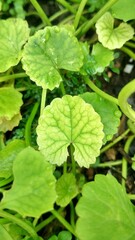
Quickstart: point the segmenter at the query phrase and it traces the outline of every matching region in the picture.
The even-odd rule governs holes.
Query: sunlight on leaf
[[[83,57],[79,43],[77,39],[73,34],[72,31],[68,31],[67,28],[54,26],[55,27],[47,27],[43,30],[39,30],[35,35],[30,38],[24,49],[23,60],[22,58],[23,67],[27,74],[30,76],[31,80],[35,81],[37,85],[38,85],[51,90],[58,86],[62,80],[62,78],[59,72],[60,69],[64,69],[72,71],[79,71],[79,70],[83,63]]]
[[[84,102],[80,97],[76,96],[73,97],[66,94],[62,99],[58,98],[52,101],[51,105],[47,106],[44,110],[42,114],[39,119],[39,124],[37,128],[37,140],[39,148],[44,155],[47,160],[54,164],[60,165],[67,160],[68,152],[67,147],[72,143],[75,149],[74,154],[75,161],[81,166],[87,167],[91,164],[95,162],[97,156],[99,155],[102,144],[102,140],[104,136],[103,131],[102,132],[103,126],[97,113],[96,113],[91,105]]]
[[[113,135],[117,133],[120,122],[121,113],[118,108],[118,106],[114,103],[111,102],[106,99],[102,98],[102,97],[95,93],[91,93],[87,92],[85,93],[80,95],[85,102],[91,104],[96,112],[100,115],[101,119],[102,122],[104,127],[103,130],[105,134],[103,141],[104,144],[108,141],[112,139]]]
[[[21,120],[20,109],[21,105],[23,104],[22,99],[22,94],[18,92],[18,91],[11,87],[4,87],[0,88],[0,131],[5,132],[9,130],[11,131],[14,127],[18,125],[20,120]]]
[[[10,68],[12,66],[14,66],[18,64],[21,58],[22,54],[22,48],[29,36],[29,30],[27,22],[21,19],[17,18],[11,18],[4,20],[0,20],[0,72],[4,72]]]
[[[107,12],[97,21],[96,26],[96,31],[98,35],[98,39],[103,45],[103,46],[108,48],[111,49],[121,48],[124,44],[124,43],[132,38],[134,34],[134,30],[133,29],[129,24],[125,23],[121,23],[118,27],[114,28],[114,19],[109,12]]]
[[[115,3],[111,9],[112,11],[112,13],[114,17],[125,21],[125,22],[130,20],[135,19],[135,0],[120,0],[116,3]]]
[[[101,175],[96,175],[94,182],[90,182],[84,185],[82,192],[82,196],[79,201],[76,207],[76,211],[79,218],[76,225],[76,232],[80,240],[99,240],[104,239],[102,240],[107,240],[109,235],[109,239],[114,240],[118,239],[121,240],[131,240],[135,239],[135,220],[134,207],[130,201],[124,189],[117,181],[114,177],[108,174],[107,176]]]
[[[12,170],[13,162],[18,153],[25,148],[25,142],[21,140],[17,139],[16,139],[12,141],[7,144],[8,145],[4,147],[0,152],[0,177],[7,178],[9,178],[12,174]]]
[[[42,214],[53,209],[53,205],[56,199],[55,184],[55,179],[52,171],[52,167],[49,163],[45,161],[44,156],[39,152],[30,147],[28,147],[19,153],[14,161],[13,168],[14,181],[11,189],[4,192],[4,196],[1,203],[1,208],[6,208],[14,210],[21,214],[23,216],[29,216],[38,218]]]
[[[9,235],[8,231],[4,228],[5,227],[0,224],[0,236],[1,240],[14,240],[14,238],[12,238],[10,234]]]
[[[62,206],[60,207],[64,207],[70,203],[70,202],[77,194],[78,193],[77,188],[75,176],[71,173],[67,173],[67,174],[62,175],[58,180],[56,184],[56,192],[58,196],[56,201],[57,205]]]

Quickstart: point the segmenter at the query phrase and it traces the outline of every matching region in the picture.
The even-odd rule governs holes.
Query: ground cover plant
[[[0,210],[0,236],[2,240],[40,240],[44,239],[53,240],[96,240],[100,239],[123,240],[135,240],[135,212],[134,203],[135,197],[134,190],[135,150],[134,146],[135,128],[134,96],[135,88],[135,79],[131,73],[124,81],[121,76],[125,65],[129,67],[133,66],[134,74],[135,46],[134,28],[135,24],[135,0],[73,0],[69,1],[61,0],[52,1],[20,0],[6,0],[0,2],[1,17],[0,22],[0,166],[0,191],[1,195]],[[119,78],[120,85],[116,85]]]

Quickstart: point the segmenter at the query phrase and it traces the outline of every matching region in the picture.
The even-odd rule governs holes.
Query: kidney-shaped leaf
[[[102,130],[103,128],[99,115],[95,112],[92,106],[84,102],[80,97],[76,96],[73,97],[68,95],[66,95],[61,99],[58,98],[52,101],[51,105],[46,107],[43,112],[39,120],[39,124],[37,128],[37,132],[38,136],[37,140],[39,147],[41,151],[45,156],[47,160],[54,164],[60,165],[66,161],[68,154],[67,147],[72,143],[75,149],[74,155],[75,161],[77,161],[80,166],[89,167],[89,165],[95,162],[96,156],[98,156],[102,144],[102,140],[104,135]]]
[[[113,16],[119,19],[121,19],[125,21],[129,21],[130,20],[135,19],[135,1],[133,0],[120,0],[114,4],[111,9],[112,11]]]
[[[43,155],[39,152],[30,147],[28,147],[19,153],[14,161],[13,168],[14,181],[11,189],[4,192],[4,196],[1,203],[1,207],[11,209],[16,211],[22,215],[25,216],[39,217],[42,214],[53,209],[53,205],[56,199],[55,184],[55,179],[52,170],[52,166],[45,160]]]
[[[7,144],[8,145],[4,147],[0,152],[0,177],[7,178],[9,178],[12,174],[12,170],[13,162],[18,153],[25,148],[25,143],[24,141],[19,139],[16,139],[12,141]]]
[[[97,31],[99,41],[103,44],[103,46],[108,48],[111,49],[121,48],[124,44],[124,43],[132,38],[134,34],[134,30],[133,29],[129,24],[125,23],[121,23],[118,27],[114,28],[114,19],[109,12],[107,12],[97,21],[96,26],[96,33]]]
[[[17,126],[21,118],[20,112],[20,108],[23,102],[22,101],[22,94],[18,92],[18,91],[11,87],[2,87],[4,88],[0,88],[0,131],[6,132],[6,131],[14,129],[12,128],[16,126]]]
[[[134,207],[131,203],[125,191],[121,185],[117,181],[113,176],[109,175],[106,176],[102,175],[96,175],[95,181],[85,184],[82,191],[82,196],[79,201],[76,207],[76,211],[79,218],[76,225],[76,232],[80,240],[99,240],[103,239],[104,240],[108,240],[108,238],[112,240],[131,240],[135,239],[135,220]]]
[[[17,18],[10,18],[6,20],[0,20],[0,72],[4,72],[7,70],[12,66],[13,66],[17,65],[21,58],[22,52],[22,48],[29,36],[29,30],[27,22],[21,19]]]
[[[101,119],[102,122],[104,127],[103,130],[105,134],[103,141],[104,145],[107,141],[111,140],[114,134],[117,133],[120,122],[121,113],[118,108],[116,104],[111,102],[106,99],[102,98],[102,97],[95,93],[91,93],[87,92],[85,93],[80,95],[84,101],[85,100],[88,103],[92,105],[95,111],[100,115]]]
[[[28,42],[25,46],[24,51],[22,62],[23,62],[23,67],[28,75],[30,76],[31,80],[35,81],[37,85],[44,87],[42,88],[47,88],[51,90],[56,87],[58,87],[62,78],[59,72],[59,69],[64,69],[72,71],[79,71],[79,70],[83,63],[82,58],[83,60],[83,55],[81,51],[81,48],[78,41],[76,37],[74,37],[72,32],[63,27],[53,26],[55,27],[47,27],[43,30],[39,30],[35,35],[30,38]]]
[[[72,199],[76,196],[78,192],[76,182],[75,176],[71,173],[67,173],[63,175],[58,179],[58,180],[56,184],[56,192],[58,197],[57,198],[56,203],[62,207],[64,207],[69,204]]]

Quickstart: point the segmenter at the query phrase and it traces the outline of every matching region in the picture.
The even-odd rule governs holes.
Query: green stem
[[[130,200],[135,200],[135,194],[127,194],[127,196],[128,196]]]
[[[75,213],[73,201],[71,201],[70,204],[70,222],[73,229],[75,228]]]
[[[60,84],[60,89],[63,96],[66,95],[66,91],[63,83],[62,81]]]
[[[39,14],[40,18],[41,18],[43,23],[46,25],[52,26],[51,25],[51,23],[47,16],[41,7],[36,0],[30,0],[32,4],[36,10]]]
[[[62,9],[64,10],[61,10],[52,15],[49,19],[51,22],[55,20],[62,15],[68,12],[68,10],[66,9]]]
[[[123,157],[122,162],[122,186],[126,187],[125,186],[125,181],[127,178],[127,171],[128,173],[127,168],[128,164],[127,160]],[[129,148],[131,144],[135,137],[135,135],[131,136],[127,139],[127,140],[125,144],[124,150],[127,154],[129,152]]]
[[[31,129],[32,123],[34,119],[39,107],[39,103],[35,103],[34,107],[33,108],[31,113],[30,114],[25,126],[25,140],[26,146],[30,146],[31,144]]]
[[[13,176],[12,176],[7,179],[1,180],[0,183],[0,187],[3,187],[8,184],[12,182],[13,180]]]
[[[135,53],[133,51],[126,47],[122,47],[121,50],[135,60]]]
[[[23,220],[20,219],[15,216],[10,214],[11,213],[5,212],[7,211],[0,210],[0,216],[9,220],[14,223],[15,223],[28,232],[29,234],[33,239],[34,240],[39,240],[39,238],[35,230],[27,223]]]
[[[55,210],[52,210],[51,213],[64,225],[62,226],[66,226],[64,227],[69,231],[76,237],[77,237],[77,236],[73,227],[60,215],[60,213]]]
[[[94,91],[102,97],[118,105],[118,101],[117,98],[111,96],[98,88],[86,75],[84,78],[86,84]]]
[[[67,172],[67,162],[68,161],[64,162],[63,167],[63,174],[66,174]]]
[[[94,16],[91,20],[85,23],[76,31],[76,36],[77,34],[79,38],[80,37],[84,34],[96,23],[99,18],[113,6],[118,0],[111,0],[107,2]]]
[[[70,144],[70,153],[72,164],[72,172],[75,176],[76,172],[76,165],[74,157],[74,156],[73,152],[74,154],[74,149],[72,144]]]
[[[5,147],[4,140],[4,135],[1,131],[0,134],[0,150],[1,150]]]
[[[122,160],[119,160],[115,161],[111,161],[103,163],[98,164],[98,166],[96,166],[101,168],[104,167],[102,168],[107,167],[117,166],[122,164]]]
[[[42,94],[41,101],[40,114],[41,115],[45,107],[46,100],[47,90],[48,89],[42,89]]]
[[[101,149],[100,154],[106,151],[120,141],[130,132],[130,129],[128,129],[124,132],[122,133],[124,134],[122,134],[118,137],[112,142],[107,145]]]
[[[28,77],[26,73],[18,73],[16,74],[9,75],[1,76],[0,78],[0,82],[3,82],[11,80],[11,79],[22,78]]]
[[[81,16],[83,12],[85,6],[87,2],[87,0],[82,0],[77,11],[76,16],[75,14],[74,24],[74,28],[77,29]]]
[[[131,94],[133,94],[135,91],[135,79],[134,79],[123,87],[118,96],[118,103],[121,109],[126,116],[134,122],[135,122],[135,112],[131,107],[131,106],[127,101]]]
[[[135,48],[135,43],[131,42],[126,42],[125,45],[131,47],[131,48]]]
[[[63,6],[70,12],[74,14],[76,13],[76,11],[69,3],[64,0],[57,0],[57,2],[58,2]]]

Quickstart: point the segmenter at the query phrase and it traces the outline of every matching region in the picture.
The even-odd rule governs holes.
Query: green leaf
[[[12,174],[12,170],[13,162],[18,153],[25,148],[25,142],[21,140],[16,139],[7,144],[7,146],[0,151],[0,177],[7,178],[9,178]]]
[[[104,71],[105,67],[107,67],[114,58],[114,56],[113,51],[110,50],[102,46],[102,44],[98,43],[94,45],[93,46],[92,53],[91,53],[95,60],[94,69],[95,67],[95,73],[100,73]]]
[[[97,31],[99,41],[103,44],[103,46],[108,48],[111,49],[121,48],[124,44],[124,43],[132,38],[134,34],[134,30],[133,29],[129,24],[125,23],[121,23],[118,27],[114,28],[114,19],[109,12],[107,12],[97,21],[96,26],[96,33]]]
[[[51,105],[46,107],[43,112],[39,119],[39,124],[37,128],[37,140],[39,148],[44,155],[47,160],[54,164],[60,165],[66,161],[68,154],[67,147],[72,143],[75,149],[74,156],[75,160],[80,166],[89,167],[89,165],[95,162],[96,158],[99,154],[102,144],[102,140],[104,135],[102,130],[103,128],[99,115],[94,111],[93,107],[83,101],[80,97],[76,96],[73,97],[66,94],[62,99],[57,98],[52,101]]]
[[[4,87],[0,88],[0,131],[1,131],[5,132],[9,130],[11,131],[14,127],[18,125],[21,118],[20,112],[20,108],[23,102],[22,101],[22,94],[18,92],[18,91],[11,87]]]
[[[1,240],[14,240],[4,227],[1,225],[0,226],[0,234]]]
[[[55,184],[55,179],[52,170],[52,166],[47,162],[45,160],[42,154],[30,147],[28,147],[19,153],[14,161],[13,168],[14,181],[11,189],[4,192],[4,196],[1,203],[1,208],[6,208],[14,210],[21,214],[23,216],[29,216],[38,218],[42,214],[53,209],[53,205],[56,199]]]
[[[79,71],[83,63],[82,59],[83,59],[81,48],[77,39],[73,34],[72,31],[67,30],[67,28],[54,26],[52,27],[47,27],[43,30],[39,30],[35,35],[30,38],[24,49],[23,60],[22,58],[23,67],[27,74],[30,76],[31,80],[35,81],[37,85],[41,86],[47,89],[47,88],[51,90],[58,86],[62,80],[59,70],[64,69],[72,71]]]
[[[133,0],[120,0],[116,3],[115,3],[111,9],[112,11],[112,13],[114,17],[125,21],[125,22],[130,20],[135,19],[135,1]]]
[[[63,175],[61,175],[63,176],[59,178],[56,184],[56,190],[57,196],[58,196],[56,201],[57,205],[61,205],[59,206],[64,207],[68,205],[72,199],[76,196],[78,192],[76,182],[75,176],[71,173],[67,173]]]
[[[72,234],[68,231],[61,231],[58,235],[58,240],[72,240]]]
[[[76,207],[76,211],[79,218],[77,222],[76,228],[76,232],[80,240],[99,240],[103,239],[104,240],[108,240],[108,238],[112,240],[131,240],[135,239],[135,218],[134,207],[131,203],[124,189],[117,181],[113,176],[109,175],[106,176],[102,175],[96,175],[95,181],[85,184],[82,191],[82,196],[79,201]]]
[[[118,108],[116,104],[111,102],[106,99],[102,98],[102,97],[95,93],[91,93],[87,92],[85,93],[80,95],[85,102],[91,104],[96,112],[100,115],[101,119],[101,123],[102,122],[104,127],[103,130],[105,134],[103,141],[104,145],[107,141],[111,140],[114,134],[117,133],[120,122],[121,113]]]
[[[6,20],[0,20],[0,64],[0,72],[4,72],[10,68],[12,66],[14,66],[18,64],[21,58],[22,54],[22,48],[29,36],[29,30],[27,22],[21,19],[17,18],[10,18]]]

